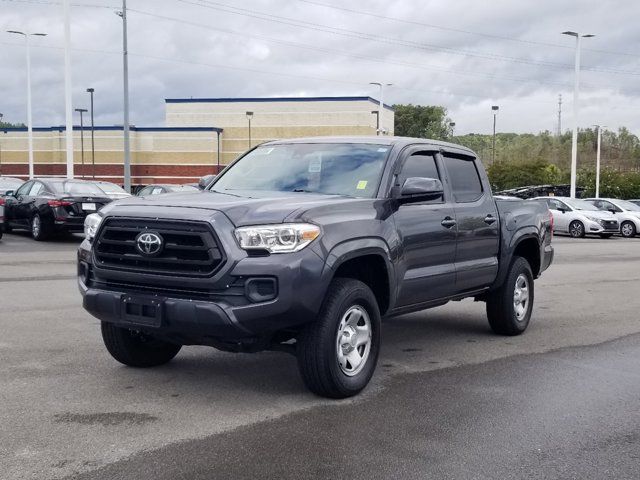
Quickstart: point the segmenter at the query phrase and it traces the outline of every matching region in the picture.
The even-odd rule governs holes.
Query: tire
[[[584,238],[585,236],[585,228],[583,223],[578,220],[575,220],[570,223],[569,228],[569,235],[573,238]]]
[[[626,221],[621,224],[620,231],[621,235],[626,238],[633,238],[637,233],[636,227],[634,223],[629,221]]]
[[[614,235],[611,233],[602,233],[598,235],[603,239],[607,239],[612,237]]]
[[[511,262],[505,281],[499,289],[489,294],[486,304],[487,317],[491,328],[496,334],[511,336],[520,335],[527,329],[530,320],[534,299],[534,283],[532,271],[528,261],[516,255]],[[526,287],[527,297],[525,302],[519,302],[520,308],[516,308],[516,294],[522,299],[522,286]]]
[[[296,349],[299,369],[303,380],[308,389],[320,396],[331,398],[347,398],[357,394],[366,387],[374,372],[378,358],[380,342],[380,314],[376,299],[369,287],[359,280],[344,278],[336,278],[330,284],[318,317],[298,336]],[[369,325],[368,333],[364,328]]]
[[[9,224],[9,223],[5,221],[4,226],[4,233],[10,233],[12,232],[12,228]]]
[[[172,360],[180,350],[182,346],[156,339],[148,335],[124,328],[118,327],[107,322],[102,322],[101,327],[102,337],[105,345],[108,351],[115,360],[125,365],[133,367],[144,368],[153,367],[165,364]]]
[[[45,223],[42,219],[40,215],[36,213],[33,217],[31,221],[30,227],[31,233],[32,238],[37,241],[43,241],[48,238],[50,233],[48,228]]]

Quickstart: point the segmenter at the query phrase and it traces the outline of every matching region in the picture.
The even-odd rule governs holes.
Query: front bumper
[[[615,222],[602,223],[588,220],[585,224],[586,233],[592,233],[596,234],[605,233],[617,233],[619,230],[619,224],[617,221]]]
[[[226,256],[226,263],[210,278],[174,278],[158,275],[103,269],[94,264],[91,245],[86,239],[78,249],[78,282],[85,309],[99,320],[145,331],[181,344],[200,344],[238,350],[261,349],[260,343],[269,339],[274,333],[298,327],[315,319],[328,283],[323,278],[325,263],[311,247],[294,253],[252,258],[233,241],[219,232],[232,232],[231,224],[216,229]],[[128,298],[133,304],[154,302],[158,309],[155,318],[135,318],[127,308]],[[275,286],[273,295],[262,301],[251,286],[254,279],[272,279]],[[214,222],[219,226],[229,221],[220,217]]]

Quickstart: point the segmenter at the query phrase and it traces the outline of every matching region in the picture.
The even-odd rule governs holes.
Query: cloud
[[[227,97],[293,95],[377,95],[377,90],[367,83],[380,80],[395,84],[385,92],[385,100],[394,103],[434,104],[447,107],[459,133],[490,131],[492,125],[491,104],[500,104],[499,131],[531,132],[556,129],[558,93],[564,96],[563,126],[570,128],[573,84],[573,39],[559,33],[568,29],[597,34],[596,38],[584,40],[580,126],[602,123],[614,128],[624,125],[640,135],[640,120],[635,113],[640,107],[640,53],[630,47],[640,44],[640,31],[635,27],[636,7],[626,0],[597,1],[495,1],[489,4],[468,0],[444,3],[440,0],[383,2],[379,0],[342,3],[332,0],[316,0],[339,7],[373,13],[375,17],[296,0],[258,0],[236,3],[225,0],[129,0],[129,27],[131,122],[137,125],[163,125],[165,97]],[[84,6],[72,6],[72,71],[74,108],[88,105],[87,87],[94,87],[97,124],[122,124],[122,22],[113,12],[120,6],[116,0],[71,0]],[[64,99],[62,6],[33,0],[11,1],[0,0],[0,24],[3,29],[28,29],[48,32],[47,38],[33,38],[32,65],[34,124],[39,125],[64,124]],[[8,121],[25,122],[25,63],[22,39],[2,32],[0,36],[1,96],[0,110]],[[404,18],[412,24],[379,17]],[[605,52],[626,52],[631,55],[618,55]]]

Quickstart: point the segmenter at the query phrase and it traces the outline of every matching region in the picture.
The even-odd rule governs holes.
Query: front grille
[[[94,246],[95,263],[98,268],[121,270],[150,274],[200,277],[211,276],[223,262],[223,254],[213,232],[208,224],[197,222],[144,219],[134,219],[108,218],[101,228]],[[162,250],[155,256],[143,255],[136,247],[136,238],[142,232],[153,232],[159,234],[163,240]]]
[[[617,230],[619,225],[617,221],[603,221],[602,224],[603,227],[608,230]]]

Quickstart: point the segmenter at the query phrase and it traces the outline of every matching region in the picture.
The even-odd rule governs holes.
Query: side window
[[[16,195],[27,195],[29,191],[32,187],[34,183],[35,182],[26,182],[17,190]]]
[[[474,161],[469,159],[446,156],[444,160],[448,172],[455,201],[459,203],[472,202],[479,199],[483,193],[482,183]]]
[[[163,192],[163,188],[161,187],[155,187],[151,193],[153,195],[162,194]]]
[[[151,188],[150,187],[146,187],[144,188],[138,192],[138,196],[144,196],[149,194],[151,190]]]
[[[432,154],[424,153],[415,153],[406,159],[402,167],[398,180],[398,183],[401,187],[406,179],[412,177],[419,177],[440,179],[434,156]]]
[[[34,182],[34,183],[28,194],[30,196],[38,196],[44,189],[44,185],[39,182]]]
[[[600,208],[607,211],[613,211],[617,213],[623,212],[622,211],[622,210],[613,204],[607,201],[602,201],[601,204],[602,205]]]
[[[560,210],[560,208],[562,208],[557,200],[553,199],[549,199],[549,208],[553,210]]]

